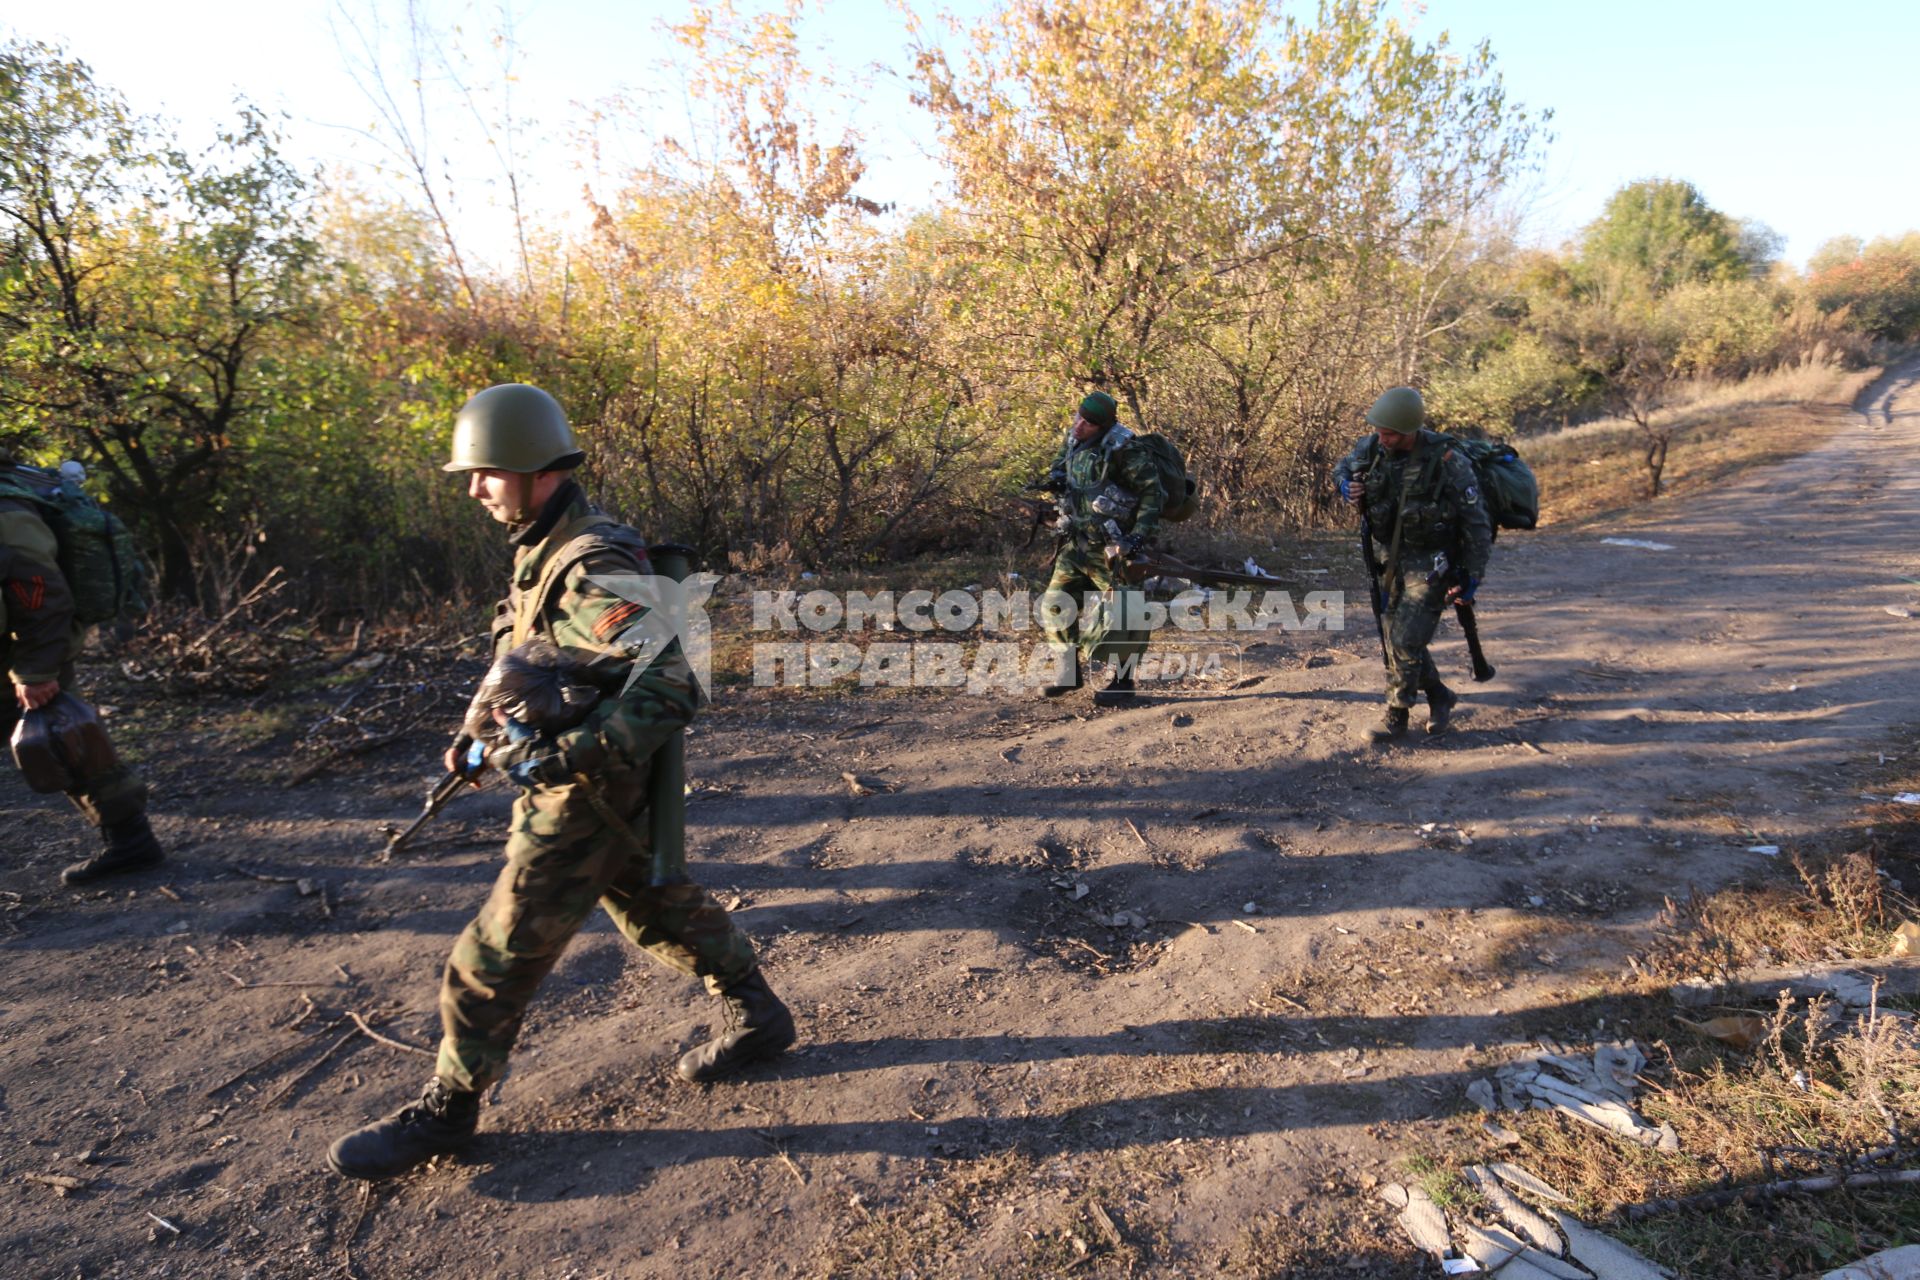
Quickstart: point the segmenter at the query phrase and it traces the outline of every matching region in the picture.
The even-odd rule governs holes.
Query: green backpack
[[[1187,470],[1184,457],[1174,444],[1158,432],[1135,433],[1125,444],[1142,448],[1153,462],[1159,475],[1165,499],[1161,515],[1162,521],[1179,522],[1190,519],[1199,509],[1198,486]]]
[[[58,542],[58,565],[73,597],[75,620],[84,625],[105,624],[122,618],[135,619],[147,613],[145,566],[126,526],[78,485],[42,468],[19,465],[0,469],[0,498],[32,503],[53,532]]]
[[[1539,514],[1539,491],[1536,477],[1510,444],[1503,441],[1465,439],[1436,432],[1444,443],[1464,454],[1474,467],[1492,524],[1497,529],[1532,530],[1536,528]]]

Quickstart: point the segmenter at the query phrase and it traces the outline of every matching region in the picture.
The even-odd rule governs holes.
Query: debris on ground
[[[1497,1163],[1465,1168],[1463,1175],[1503,1223],[1487,1224],[1464,1220],[1451,1225],[1445,1212],[1422,1187],[1388,1183],[1380,1189],[1380,1197],[1399,1212],[1399,1223],[1411,1242],[1440,1262],[1444,1275],[1496,1273],[1508,1280],[1672,1280],[1671,1274],[1623,1243],[1556,1210],[1544,1214],[1521,1202],[1515,1192],[1548,1201],[1565,1203],[1565,1197],[1536,1176],[1513,1164]]]
[[[1920,1280],[1920,1245],[1906,1245],[1879,1252],[1842,1268],[1826,1273],[1820,1280]]]
[[[1653,1127],[1632,1108],[1639,1071],[1647,1064],[1644,1052],[1632,1041],[1599,1044],[1589,1056],[1576,1056],[1557,1043],[1543,1038],[1539,1043],[1546,1052],[1535,1058],[1510,1063],[1496,1070],[1493,1084],[1483,1091],[1469,1087],[1469,1096],[1486,1110],[1551,1109],[1646,1146],[1668,1151],[1678,1150],[1678,1137],[1668,1123]],[[1486,1105],[1494,1087],[1498,1089],[1499,1108]]]

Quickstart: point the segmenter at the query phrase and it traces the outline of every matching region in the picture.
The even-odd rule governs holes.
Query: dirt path
[[[1087,703],[905,695],[723,704],[692,738],[696,872],[737,910],[802,1021],[804,1048],[742,1084],[697,1090],[670,1078],[671,1053],[702,1036],[710,1010],[687,981],[646,964],[598,920],[551,979],[474,1156],[361,1197],[318,1162],[330,1136],[416,1091],[428,1062],[356,1039],[276,1102],[295,1070],[267,1066],[223,1091],[211,1088],[286,1043],[301,991],[233,983],[310,981],[321,1009],[392,1013],[389,1033],[428,1046],[438,966],[490,877],[501,796],[463,798],[416,860],[374,866],[379,822],[409,813],[426,756],[377,789],[359,778],[272,794],[174,768],[163,830],[181,849],[167,881],[81,896],[47,887],[76,845],[74,823],[0,777],[6,933],[0,940],[0,1246],[10,1274],[227,1276],[422,1275],[593,1276],[1259,1274],[1274,1239],[1351,1229],[1355,1179],[1388,1171],[1397,1122],[1462,1113],[1468,1074],[1534,1034],[1590,1039],[1607,1006],[1596,994],[1668,895],[1726,882],[1761,858],[1745,847],[1818,838],[1859,804],[1838,770],[1912,736],[1915,621],[1892,617],[1920,576],[1920,388],[1912,369],[1869,390],[1860,424],[1805,456],[1620,526],[1504,537],[1483,600],[1483,631],[1501,676],[1468,692],[1455,735],[1378,755],[1352,745],[1379,705],[1378,653],[1364,612],[1344,636],[1287,635],[1247,654],[1243,687],[1095,715]],[[1384,1237],[1339,1274],[1421,1275],[1401,1243]],[[98,1185],[68,1200],[18,1178],[25,1171],[81,1173]],[[231,873],[231,863],[325,882],[324,896]],[[851,797],[841,772],[886,779],[892,790]],[[101,1144],[124,1164],[80,1165],[71,1155]],[[150,1244],[151,1211],[185,1232]],[[1450,631],[1442,667],[1465,667]]]

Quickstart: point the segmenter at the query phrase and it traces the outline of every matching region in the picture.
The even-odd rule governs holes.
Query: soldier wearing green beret
[[[76,660],[85,646],[87,628],[76,619],[72,589],[59,566],[59,541],[5,455],[0,455],[0,667],[6,670],[11,686],[0,700],[0,741],[10,738],[22,714],[46,707],[63,691],[73,690]],[[115,761],[93,776],[78,777],[52,785],[66,788],[69,801],[101,835],[102,850],[62,871],[62,882],[73,885],[159,866],[165,857],[146,816],[148,786],[130,769]]]
[[[1335,467],[1334,478],[1341,497],[1365,516],[1383,577],[1372,586],[1386,598],[1387,697],[1384,718],[1367,732],[1371,743],[1387,744],[1403,736],[1409,727],[1411,709],[1424,692],[1429,706],[1428,733],[1446,731],[1458,696],[1442,681],[1428,650],[1446,605],[1471,601],[1487,570],[1493,539],[1492,526],[1472,463],[1425,426],[1424,400],[1413,387],[1396,387],[1381,394],[1365,416],[1372,430]]]
[[[1156,535],[1167,498],[1155,462],[1135,441],[1135,432],[1117,422],[1117,402],[1108,393],[1095,391],[1082,400],[1041,487],[1054,492],[1061,514],[1056,529],[1062,538],[1047,591],[1071,597],[1078,613],[1070,627],[1050,624],[1045,628],[1056,657],[1056,677],[1042,692],[1052,698],[1081,688],[1083,659],[1108,661],[1115,673],[1108,685],[1094,694],[1097,706],[1123,705],[1135,696],[1135,673],[1151,636],[1138,622],[1145,604],[1123,576],[1124,561]]]
[[[693,1082],[713,1081],[785,1050],[796,1039],[793,1019],[760,972],[752,946],[716,901],[677,865],[663,874],[644,838],[652,757],[692,720],[701,699],[697,683],[677,641],[636,675],[618,641],[645,617],[643,606],[601,585],[609,579],[650,573],[645,541],[595,508],[571,475],[583,459],[559,403],[532,386],[506,383],[475,394],[456,419],[449,471],[468,473],[470,496],[510,531],[515,565],[507,598],[498,605],[493,628],[495,659],[539,637],[592,670],[607,693],[577,726],[556,734],[528,733],[490,746],[463,733],[446,755],[450,772],[479,754],[478,769],[498,770],[522,790],[514,804],[505,865],[479,914],[457,940],[445,971],[440,1000],[443,1031],[435,1074],[418,1102],[338,1140],[327,1155],[333,1169],[364,1180],[393,1176],[467,1144],[475,1131],[480,1094],[506,1072],[508,1056],[535,991],[598,903],[630,940],[670,966],[698,978],[724,1002],[727,1029],[679,1059],[678,1074]]]

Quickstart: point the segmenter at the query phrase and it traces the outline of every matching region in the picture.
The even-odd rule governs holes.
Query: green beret
[[[1079,414],[1088,422],[1101,427],[1111,427],[1117,422],[1117,403],[1112,396],[1104,392],[1095,391],[1086,396],[1079,405]]]

